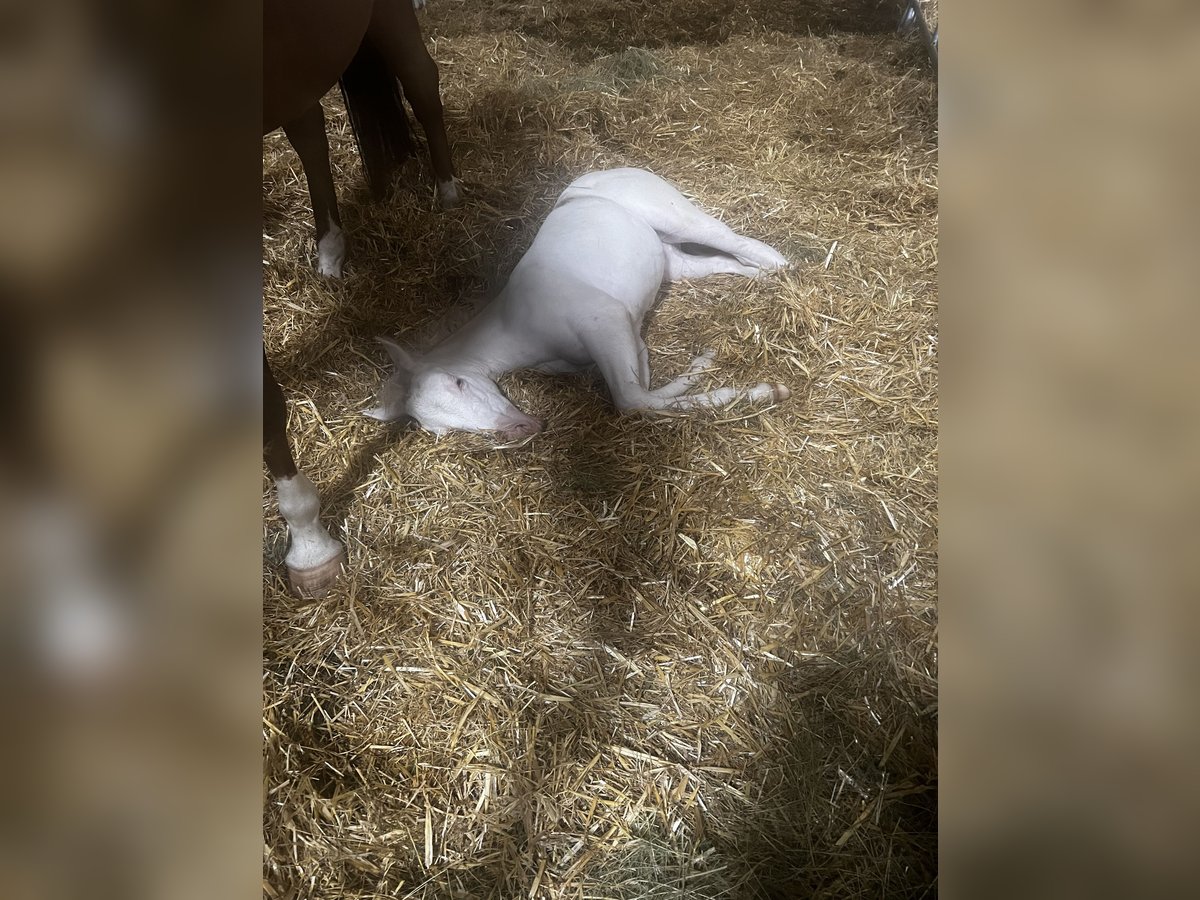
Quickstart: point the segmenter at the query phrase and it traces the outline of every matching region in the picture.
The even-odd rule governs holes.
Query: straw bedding
[[[286,593],[281,569],[286,537],[264,480],[265,891],[268,897],[554,898],[911,897],[936,895],[937,185],[936,89],[920,43],[896,37],[892,4],[708,0],[533,3],[435,0],[420,21],[441,68],[448,127],[468,202],[451,213],[435,212],[425,158],[411,162],[394,194],[381,206],[367,202],[352,138],[335,93],[326,99],[333,162],[353,257],[340,284],[314,276],[312,229],[302,171],[281,134],[264,141],[265,341],[291,403],[291,433],[301,464],[322,490],[325,520],[349,548],[349,573],[327,600],[301,603]],[[502,449],[486,438],[384,428],[360,415],[386,371],[376,333],[429,342],[501,285],[564,185],[587,169],[642,165],[667,178],[738,231],[770,242],[797,263],[789,273],[754,282],[724,276],[669,287],[646,332],[657,384],[707,347],[717,351],[716,383],[786,382],[795,396],[771,410],[736,407],[694,417],[620,417],[589,379],[514,373],[502,385],[520,407],[548,421],[547,431],[522,448]]]

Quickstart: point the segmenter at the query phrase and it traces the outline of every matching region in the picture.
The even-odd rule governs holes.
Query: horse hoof
[[[287,567],[289,583],[294,593],[303,599],[322,599],[339,579],[343,566],[348,559],[344,548],[339,548],[337,553],[329,560],[319,565],[305,569]]]
[[[342,278],[343,266],[347,250],[345,234],[342,229],[335,223],[331,222],[328,230],[319,240],[317,246],[317,271],[321,276],[338,279]]]
[[[781,402],[785,401],[791,396],[791,392],[784,384],[777,383],[772,386],[773,397],[775,402]]]
[[[462,201],[461,193],[455,180],[444,182],[439,182],[436,188],[436,192],[439,205],[442,210],[449,210],[458,207]]]

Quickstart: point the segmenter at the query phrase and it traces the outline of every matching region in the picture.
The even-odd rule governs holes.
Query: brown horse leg
[[[400,81],[407,99],[426,134],[437,187],[437,195],[442,208],[447,209],[458,205],[460,198],[445,126],[439,88],[439,71],[424,42],[411,0],[378,0],[374,5],[367,36],[383,55]]]
[[[319,520],[320,511],[318,494],[311,480],[295,466],[286,431],[287,410],[284,395],[270,368],[264,352],[263,394],[264,460],[276,486],[279,510],[289,529],[290,545],[285,560],[291,587],[300,597],[319,598],[325,595],[337,579],[346,560],[345,548],[330,536]]]
[[[300,158],[306,177],[315,220],[318,256],[317,271],[324,276],[341,278],[346,249],[346,245],[338,210],[336,192],[330,165],[329,150],[323,110],[319,101],[297,119],[284,125],[283,130]]]

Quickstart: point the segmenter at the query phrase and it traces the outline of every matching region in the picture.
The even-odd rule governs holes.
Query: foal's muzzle
[[[515,441],[522,440],[540,432],[543,428],[543,423],[532,417],[522,414],[509,417],[501,423],[498,432],[504,440]]]

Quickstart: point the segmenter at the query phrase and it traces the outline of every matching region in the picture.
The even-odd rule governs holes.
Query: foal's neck
[[[540,356],[521,335],[514,332],[505,322],[500,297],[489,303],[465,324],[433,348],[426,356],[427,362],[455,371],[473,371],[494,379],[505,373],[541,362]]]

